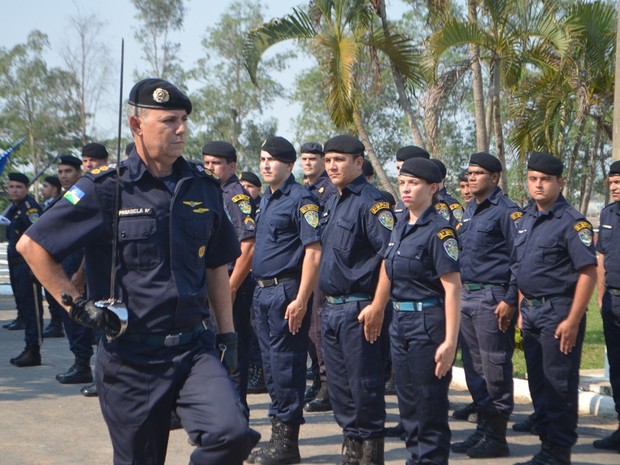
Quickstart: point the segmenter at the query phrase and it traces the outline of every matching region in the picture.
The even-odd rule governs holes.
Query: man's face
[[[8,186],[8,194],[9,200],[15,204],[20,202],[27,196],[28,190],[28,186],[20,182],[16,181],[9,181]]]
[[[221,182],[225,182],[235,173],[236,169],[236,162],[228,162],[224,157],[218,157],[206,154],[203,154],[204,167],[208,170],[212,171],[216,175],[220,178]]]
[[[469,187],[469,183],[466,181],[460,181],[459,184],[460,193],[465,203],[469,202],[473,196],[470,191]]]
[[[301,163],[304,174],[309,180],[314,180],[325,171],[325,165],[324,158],[320,156],[322,155],[310,153],[301,153]]]
[[[620,202],[620,175],[609,176],[609,181],[610,195],[613,201],[618,202]]]
[[[325,165],[328,176],[334,185],[340,190],[342,190],[362,173],[363,157],[350,154],[344,154],[336,152],[328,152],[325,156]]]
[[[82,167],[85,172],[89,171],[107,164],[108,163],[108,159],[107,158],[101,159],[94,158],[87,156],[82,155]]]
[[[556,201],[560,194],[563,186],[563,181],[561,177],[540,172],[528,170],[527,175],[527,183],[529,194],[539,207],[546,210]]]
[[[255,199],[259,196],[261,192],[261,188],[247,181],[241,180],[240,182],[241,184],[247,191],[253,199]]]
[[[130,119],[130,124],[135,135],[141,142],[145,152],[139,155],[161,165],[170,166],[181,156],[184,148],[188,116],[186,111],[182,109],[178,110],[171,110],[151,109],[140,116],[132,116]]]
[[[58,194],[58,189],[53,185],[46,181],[42,183],[42,194],[45,200],[56,197]]]
[[[497,185],[499,178],[499,173],[491,173],[486,169],[476,165],[470,165],[467,172],[468,176],[468,185],[471,195],[478,197],[484,197],[493,191]]]
[[[68,189],[76,183],[81,176],[81,170],[78,169],[71,165],[59,164],[58,167],[58,173],[57,175],[61,184],[64,189]]]
[[[266,151],[261,151],[260,158],[260,170],[262,178],[273,188],[278,188],[289,176],[292,170],[292,163],[286,163],[274,158]]]

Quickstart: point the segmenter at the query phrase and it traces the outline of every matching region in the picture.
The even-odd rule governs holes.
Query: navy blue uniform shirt
[[[321,220],[322,229],[321,233],[322,253],[320,267],[319,287],[327,295],[334,296],[361,293],[373,295],[378,281],[379,269],[383,253],[388,244],[390,235],[394,225],[394,218],[388,202],[384,199],[380,191],[366,181],[363,175],[356,178],[342,191],[342,195],[334,195],[327,204]]]
[[[304,247],[308,245],[319,241],[319,207],[315,197],[305,188],[296,182],[292,174],[274,193],[268,187],[262,198],[256,217],[256,242],[252,265],[252,271],[255,277],[261,279],[269,279],[285,273],[301,273],[305,251]]]
[[[318,201],[322,211],[329,200],[334,194],[337,194],[337,189],[331,181],[328,176],[326,171],[322,171],[324,172],[319,176],[315,182],[307,187],[310,192],[316,197]]]
[[[224,211],[221,192],[218,181],[204,172],[202,166],[188,163],[181,157],[172,166],[177,180],[172,194],[162,180],[152,175],[134,150],[120,166],[120,203],[118,213],[118,259],[116,274],[123,300],[129,311],[128,332],[168,332],[190,328],[200,323],[207,300],[206,268],[215,268],[234,260],[240,252],[234,230]],[[71,253],[86,246],[87,256],[92,248],[109,249],[112,233],[117,170],[104,166],[85,174],[41,219],[37,227],[28,231],[28,235],[60,262]]]
[[[462,221],[463,213],[463,207],[457,200],[448,193],[445,186],[438,191],[437,196],[438,202],[434,205],[439,214],[454,228]]]
[[[597,264],[593,242],[592,225],[577,211],[569,204],[561,194],[548,212],[538,212],[534,202],[529,203],[524,210],[524,214],[518,223],[517,237],[515,241],[515,254],[517,267],[516,276],[518,287],[526,298],[537,298],[545,296],[558,295],[573,296],[579,270],[585,266]]]
[[[512,282],[503,301],[514,306],[517,302],[517,290],[511,277],[511,257],[517,231],[515,222],[521,217],[522,213],[517,205],[503,194],[500,188],[496,187],[485,200],[478,204],[475,199],[470,200],[464,212],[461,224],[458,230],[460,249],[461,278],[463,282],[469,282],[486,284],[507,285]]]
[[[256,208],[253,200],[249,194],[240,183],[237,176],[234,173],[228,180],[221,185],[223,196],[225,209],[235,229],[239,241],[254,238],[255,234],[255,212]]]
[[[616,289],[620,289],[620,202],[614,202],[603,209],[600,216],[598,239],[596,246],[596,250],[604,255],[604,263],[606,283],[606,287]]]
[[[38,220],[42,212],[41,208],[37,202],[28,194],[23,200],[16,205],[12,205],[8,211],[6,218],[10,220],[10,224],[7,228],[7,237],[8,241],[7,250],[7,257],[11,260],[23,260],[20,254],[16,251],[15,247],[22,234],[32,225]]]
[[[455,231],[449,224],[436,210],[434,206],[430,206],[414,224],[409,224],[409,210],[404,211],[399,218],[393,231],[385,254],[385,265],[387,274],[391,281],[391,297],[397,301],[417,301],[432,298],[444,298],[445,292],[440,277],[451,272],[459,272],[460,268],[458,263],[459,249]]]

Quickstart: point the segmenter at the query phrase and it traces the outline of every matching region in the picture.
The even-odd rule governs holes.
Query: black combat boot
[[[270,446],[262,449],[256,457],[254,463],[264,465],[282,465],[297,464],[301,462],[298,443],[299,432],[300,424],[283,423],[276,418],[276,423],[272,428],[272,442]]]
[[[24,330],[26,327],[24,320],[19,315],[15,320],[7,324],[3,325],[3,327],[9,330],[13,331],[20,330]]]
[[[451,451],[455,453],[465,453],[472,448],[482,441],[484,437],[485,427],[483,415],[481,413],[483,409],[478,407],[478,414],[476,430],[465,441],[452,444],[451,447]]]
[[[602,439],[595,440],[592,446],[598,449],[611,450],[616,450],[620,451],[620,425],[619,428],[609,436]]]
[[[259,394],[266,393],[267,389],[264,378],[264,372],[262,367],[255,366],[251,376],[250,375],[248,379],[247,394]]]
[[[571,465],[571,447],[560,446],[552,444],[545,440],[543,440],[540,451],[536,454],[528,461],[515,464],[516,465]]]
[[[273,446],[275,438],[279,435],[278,429],[282,423],[278,421],[275,417],[271,417],[271,424],[272,425],[271,432],[271,436],[268,442],[252,450],[248,457],[245,461],[251,464],[255,463],[257,457],[269,449],[274,447]]]
[[[384,465],[384,438],[372,438],[364,440],[362,446],[362,455],[359,461],[359,465]]]
[[[23,352],[16,357],[10,359],[11,364],[17,367],[23,367],[40,366],[41,364],[40,346],[36,344],[30,344],[25,347]]]
[[[361,439],[345,437],[343,442],[341,454],[341,461],[338,465],[359,465],[362,454],[362,447],[363,443]]]
[[[310,388],[305,392],[304,399],[304,403],[306,403],[310,402],[315,399],[315,398],[319,392],[323,383],[321,381],[319,376],[318,376],[313,379],[313,382]]]
[[[321,384],[321,387],[315,398],[312,401],[305,404],[304,409],[307,412],[323,412],[332,410],[327,387],[327,383],[325,382]]]
[[[62,324],[61,318],[56,317],[52,317],[50,322],[42,332],[42,336],[45,338],[61,338],[65,336]]]
[[[386,437],[394,437],[399,438],[404,441],[405,439],[406,441],[406,432],[402,423],[402,421],[399,421],[399,422],[396,426],[392,427],[388,427],[384,429],[385,438]]]
[[[481,409],[478,414],[483,416],[483,423],[485,427],[483,440],[465,452],[471,458],[487,458],[504,457],[509,455],[509,450],[506,439],[506,431],[509,414],[489,409]]]
[[[525,420],[513,424],[512,429],[517,432],[527,432],[537,435],[535,422],[536,418],[536,414],[532,413]]]
[[[56,380],[62,384],[71,384],[92,383],[93,381],[92,371],[90,365],[90,358],[75,357],[75,362],[69,369],[67,372],[56,375]]]
[[[477,405],[473,402],[459,409],[455,409],[451,417],[458,420],[463,420],[468,421],[471,414],[477,414]]]

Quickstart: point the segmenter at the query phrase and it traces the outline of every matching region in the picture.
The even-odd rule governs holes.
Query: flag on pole
[[[13,145],[13,146],[8,149],[1,155],[0,156],[0,175],[3,175],[2,174],[11,154],[27,139],[24,137],[20,139]]]

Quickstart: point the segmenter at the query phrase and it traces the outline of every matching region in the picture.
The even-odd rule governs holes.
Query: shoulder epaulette
[[[187,163],[194,173],[195,173],[208,179],[214,182],[219,185],[221,183],[219,176],[218,176],[210,170],[206,169],[202,164],[198,162],[191,161]]]
[[[85,173],[84,172],[84,176],[93,180],[98,180],[96,179],[102,178],[116,172],[116,166],[115,162],[110,164],[101,166]]]

